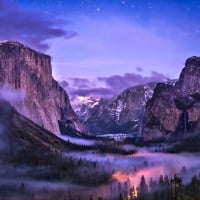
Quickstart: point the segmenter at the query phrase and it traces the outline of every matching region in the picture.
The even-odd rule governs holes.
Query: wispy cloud
[[[153,71],[150,76],[144,76],[140,74],[128,73],[127,73],[123,75],[115,75],[108,77],[98,77],[96,80],[92,81],[86,78],[67,78],[59,83],[66,89],[66,90],[69,94],[70,98],[72,99],[76,96],[89,96],[99,98],[110,98],[113,96],[118,94],[129,87],[131,87],[137,85],[143,85],[152,82],[163,82],[169,80],[169,78],[164,75],[164,74]]]
[[[0,22],[1,26],[0,37],[1,40],[18,40],[27,44],[39,50],[45,51],[49,48],[48,40],[62,37],[64,39],[69,39],[78,35],[76,32],[70,30],[66,30],[66,27],[69,22],[58,19],[54,16],[34,11],[26,10],[23,9],[14,3],[10,4],[5,0],[0,0]]]
[[[118,93],[127,88],[133,86],[137,85],[141,85],[153,82],[163,82],[169,80],[169,78],[163,74],[153,71],[152,72],[150,76],[144,76],[140,74],[131,73],[127,73],[122,76],[118,75],[114,75],[110,77],[99,77],[98,80],[105,82],[108,88],[112,89],[112,93],[114,94]]]

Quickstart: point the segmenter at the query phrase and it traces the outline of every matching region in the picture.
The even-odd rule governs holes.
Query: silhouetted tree
[[[119,199],[119,200],[123,200],[122,192],[121,194],[120,192]]]
[[[164,180],[163,175],[160,175],[159,182],[159,186],[162,187],[163,187],[164,183]]]
[[[149,188],[152,192],[154,189],[154,183],[152,177],[151,176],[149,184]]]
[[[165,186],[168,186],[169,184],[169,177],[166,175],[164,179]]]
[[[186,167],[184,165],[181,170],[182,175],[183,174],[186,173]]]
[[[145,178],[143,174],[141,177],[141,178],[139,190],[140,194],[140,197],[142,200],[146,198],[145,197],[148,191],[148,187],[145,181]]]

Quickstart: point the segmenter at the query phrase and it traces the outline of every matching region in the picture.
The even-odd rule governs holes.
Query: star
[[[138,15],[136,15],[136,20],[139,20],[140,16]]]
[[[124,0],[120,3],[125,4],[126,2]]]
[[[82,7],[84,6],[84,2],[82,1],[80,4],[81,8]]]
[[[102,11],[101,10],[99,7],[95,10],[98,12]]]
[[[132,3],[131,8],[135,8],[135,5],[133,4]]]
[[[151,2],[148,2],[148,5],[149,9],[152,9],[152,5]]]

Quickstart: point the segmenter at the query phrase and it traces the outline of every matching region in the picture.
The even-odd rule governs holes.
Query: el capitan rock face
[[[23,100],[18,101],[10,99],[11,104],[17,109],[17,111],[24,115],[36,123],[48,130],[56,134],[60,134],[60,128],[67,133],[75,132],[77,134],[81,134],[87,131],[85,128],[77,117],[72,108],[67,94],[52,77],[52,73],[51,60],[50,56],[40,53],[29,48],[17,42],[11,42],[9,41],[7,42],[0,43],[0,83],[1,87],[6,87],[13,91],[18,91],[24,94]]]
[[[143,135],[145,139],[150,140],[164,137],[165,138],[172,136],[181,136],[189,132],[193,132],[199,128],[200,120],[200,57],[192,57],[187,60],[185,66],[180,75],[179,79],[175,85],[163,84],[158,84],[155,89],[152,99],[147,102],[146,110],[145,115],[143,122]]]

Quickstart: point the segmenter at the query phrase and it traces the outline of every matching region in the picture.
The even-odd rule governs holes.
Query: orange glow
[[[141,177],[143,174],[145,177],[146,183],[148,186],[150,179],[150,178],[157,179],[160,177],[158,176],[165,174],[164,171],[165,171],[163,167],[164,166],[156,166],[149,168],[141,169],[136,172],[132,173],[129,173],[118,171],[113,174],[112,178],[120,182],[121,183],[125,183],[123,182],[129,181],[132,187],[134,186],[135,188],[139,186]],[[137,196],[137,191],[135,191],[136,193]]]
[[[136,198],[138,197],[138,192],[136,188],[134,191],[134,193],[133,197]]]
[[[119,172],[115,172],[112,176],[112,178],[117,180],[121,183],[122,183],[128,180],[128,175],[124,172],[117,171]]]

